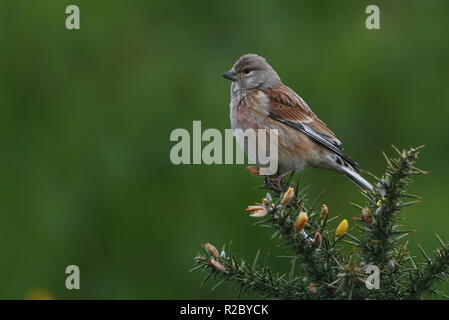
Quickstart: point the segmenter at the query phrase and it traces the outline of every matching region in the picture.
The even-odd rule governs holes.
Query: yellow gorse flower
[[[43,288],[37,288],[29,291],[26,295],[25,299],[28,300],[54,300],[54,298],[49,291]]]
[[[320,216],[321,219],[325,219],[327,216],[329,212],[328,206],[326,204],[322,204]]]
[[[312,246],[317,249],[321,247],[322,240],[322,236],[321,236],[320,232],[317,231],[315,235],[315,236]]]
[[[298,218],[295,223],[295,227],[296,231],[300,231],[304,229],[305,225],[308,221],[308,217],[306,212],[300,212]]]
[[[294,189],[291,187],[289,187],[287,191],[284,194],[281,200],[281,205],[285,205],[289,203],[292,199],[294,194]]]
[[[346,233],[348,229],[348,221],[345,219],[341,221],[336,230],[336,235],[339,237],[343,236]]]

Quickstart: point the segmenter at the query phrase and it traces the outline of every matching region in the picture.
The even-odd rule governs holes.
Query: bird
[[[238,59],[230,70],[221,76],[232,82],[231,87],[230,116],[232,130],[239,129],[243,130],[278,129],[278,167],[277,174],[283,176],[290,172],[300,172],[307,168],[327,169],[343,174],[362,189],[373,193],[373,186],[360,175],[361,170],[358,164],[343,151],[342,143],[320,118],[315,114],[309,106],[295,91],[283,84],[279,76],[266,59],[256,54],[245,54]]]

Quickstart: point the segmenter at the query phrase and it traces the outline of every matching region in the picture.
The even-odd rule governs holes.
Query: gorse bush
[[[446,297],[443,293],[433,289],[434,283],[446,280],[449,263],[449,245],[437,237],[441,245],[431,257],[420,247],[423,258],[418,261],[408,251],[406,238],[413,230],[403,230],[400,224],[401,210],[418,202],[420,197],[406,193],[413,176],[426,173],[414,166],[421,147],[402,151],[395,149],[396,155],[392,158],[384,154],[387,165],[385,172],[381,178],[371,175],[376,180],[375,191],[371,193],[362,191],[367,201],[362,205],[351,203],[360,210],[360,216],[356,218],[356,226],[348,230],[348,221],[333,217],[325,203],[319,207],[318,198],[311,202],[307,200],[306,188],[302,189],[291,182],[280,181],[280,188],[269,183],[264,185],[269,191],[261,202],[247,208],[250,216],[259,219],[256,224],[273,232],[272,238],[281,240],[290,255],[282,256],[291,264],[290,271],[285,274],[273,273],[269,267],[268,255],[262,259],[258,250],[253,261],[249,263],[233,254],[230,248],[223,247],[220,253],[212,244],[207,243],[203,245],[204,253],[195,257],[195,267],[191,270],[201,270],[206,273],[203,283],[209,280],[215,280],[214,288],[226,282],[236,283],[240,287],[239,298],[241,293],[256,293],[266,299],[422,299],[425,294],[435,294]]]

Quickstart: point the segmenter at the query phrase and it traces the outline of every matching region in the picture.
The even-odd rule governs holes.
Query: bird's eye
[[[251,72],[251,69],[247,68],[246,69],[245,68],[243,72],[246,74],[247,74]]]

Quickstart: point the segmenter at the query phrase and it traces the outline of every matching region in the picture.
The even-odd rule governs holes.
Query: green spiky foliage
[[[267,299],[421,299],[427,294],[436,294],[447,298],[444,293],[432,289],[435,283],[446,280],[449,266],[449,245],[437,237],[441,246],[431,258],[420,246],[423,257],[421,262],[417,262],[408,250],[406,238],[412,231],[403,229],[400,224],[402,209],[419,202],[419,197],[406,193],[414,175],[426,173],[415,167],[415,162],[422,147],[400,151],[395,147],[395,156],[391,157],[384,154],[387,165],[385,173],[381,177],[371,176],[376,181],[374,193],[362,192],[366,199],[366,203],[362,205],[350,203],[360,211],[360,216],[356,218],[358,224],[348,232],[343,226],[339,227],[341,220],[337,217],[332,217],[325,205],[317,208],[319,197],[314,201],[308,202],[305,190],[292,185],[292,180],[276,185],[267,181],[264,187],[269,189],[265,199],[255,207],[249,209],[259,220],[255,224],[272,231],[272,238],[279,240],[289,253],[283,257],[291,263],[290,272],[284,274],[271,272],[268,255],[261,262],[259,250],[252,264],[236,257],[230,249],[224,247],[220,253],[210,244],[204,245],[204,253],[195,256],[195,265],[192,270],[201,270],[206,273],[203,284],[214,278],[213,289],[226,282],[235,283],[240,287],[239,298],[241,293],[256,293]],[[286,200],[288,187],[294,187],[295,192],[290,201]],[[307,214],[307,221],[304,225],[298,222],[300,212]],[[379,282],[375,280],[377,269]]]

